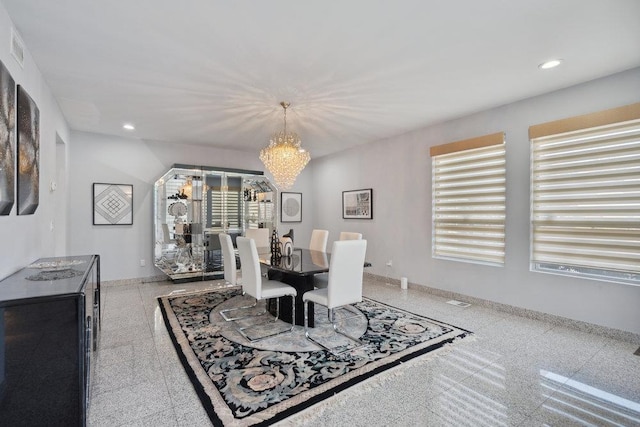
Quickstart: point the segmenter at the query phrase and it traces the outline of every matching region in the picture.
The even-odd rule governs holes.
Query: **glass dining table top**
[[[271,258],[271,253],[266,250],[258,250],[260,263],[271,269],[291,274],[295,274],[303,276],[312,275],[329,271],[331,255],[330,253],[299,248],[296,248],[290,257],[283,256],[277,259]],[[370,267],[372,263],[365,262],[364,267]]]
[[[330,253],[318,251],[314,251],[307,249],[295,248],[291,256],[283,256],[277,259],[271,257],[271,252],[258,251],[259,255],[260,263],[274,270],[280,271],[291,274],[306,275],[311,275],[329,271],[330,259]]]

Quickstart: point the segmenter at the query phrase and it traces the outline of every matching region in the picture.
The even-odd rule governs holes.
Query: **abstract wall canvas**
[[[119,184],[93,183],[93,225],[131,225],[133,222],[133,185]]]
[[[39,204],[39,145],[40,133],[39,110],[36,104],[20,84],[18,85],[17,96],[17,165],[18,170],[17,189],[18,194],[17,201],[17,205],[18,215],[34,214]]]
[[[16,108],[15,93],[15,82],[2,62],[0,60],[0,215],[9,215],[15,202],[15,133]]]

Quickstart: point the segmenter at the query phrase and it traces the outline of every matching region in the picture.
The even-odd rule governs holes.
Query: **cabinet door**
[[[66,425],[71,426],[83,424],[84,408],[84,398],[83,381],[84,373],[83,344],[84,332],[83,323],[79,324],[79,317],[84,315],[84,302],[77,297],[55,298],[42,302],[12,306],[3,309],[4,331],[4,389],[0,396],[0,425],[24,425],[35,426]]]

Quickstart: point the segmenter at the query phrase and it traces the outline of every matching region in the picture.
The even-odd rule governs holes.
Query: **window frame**
[[[545,260],[539,253],[544,251],[544,243],[536,247],[536,241],[549,235],[550,231],[539,233],[535,232],[544,226],[551,230],[555,227],[559,234],[570,235],[575,232],[578,236],[576,240],[592,236],[593,241],[603,240],[602,236],[617,234],[627,237],[626,231],[636,229],[640,227],[614,227],[615,221],[602,225],[603,219],[595,219],[591,221],[575,219],[577,225],[567,226],[568,221],[559,221],[554,225],[551,220],[542,226],[536,214],[536,205],[554,205],[550,201],[539,203],[535,196],[545,195],[544,191],[536,191],[536,174],[541,174],[534,169],[536,164],[545,167],[550,163],[537,162],[535,144],[557,142],[558,146],[572,137],[578,141],[596,138],[597,134],[606,134],[607,130],[621,129],[626,126],[640,127],[640,103],[536,125],[529,127],[530,155],[530,271],[565,276],[631,285],[640,287],[640,271],[626,270],[593,265],[579,265],[569,262],[561,262],[556,255],[556,262]],[[587,201],[601,206],[607,203],[620,206],[620,199],[625,199],[624,194],[617,199],[612,196],[604,196],[598,199],[593,199],[593,193],[589,193],[590,187],[585,187],[580,190],[587,189],[586,196],[578,201],[585,205]],[[605,143],[619,139],[613,136],[606,139],[602,135],[599,139],[606,148],[602,148],[604,163],[611,160],[611,155],[607,156],[607,150],[611,150]],[[602,253],[592,257],[604,256],[606,247],[619,246],[624,247],[624,244],[612,239],[599,245]],[[592,161],[592,168],[601,167],[593,162],[593,157],[585,154],[581,157],[573,157],[572,163]],[[561,174],[568,175],[572,170],[569,165]],[[577,219],[581,213],[580,208],[576,208]],[[582,173],[591,175],[585,167]],[[633,237],[628,245],[633,249]],[[637,138],[640,145],[640,134],[631,138]],[[555,211],[549,209],[551,219]],[[634,224],[633,220],[621,222]],[[631,187],[631,193],[635,192],[635,188]],[[593,243],[593,247],[596,251],[598,247]],[[580,236],[584,229],[584,237]],[[633,162],[631,168],[636,166]]]
[[[506,242],[506,141],[504,132],[497,133],[436,146],[430,148],[432,164],[432,258],[501,267],[505,265]],[[461,200],[455,206],[449,198],[457,199],[459,196],[444,195],[449,181],[454,188],[459,183],[470,183],[464,176],[489,176],[486,186],[493,194],[486,202],[479,199],[484,196],[476,191],[482,187],[473,188],[468,185],[463,185],[466,200]],[[461,153],[482,153],[476,165]],[[493,161],[487,161],[485,156],[494,157],[497,146],[502,152],[497,164]],[[482,206],[480,213],[471,222],[473,207]],[[438,170],[449,168],[448,172],[438,175]],[[447,160],[459,166],[447,167]],[[502,187],[496,194],[495,185]],[[467,172],[455,172],[456,169]],[[499,182],[495,184],[496,176]]]

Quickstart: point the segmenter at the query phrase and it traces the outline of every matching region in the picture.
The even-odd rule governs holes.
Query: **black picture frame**
[[[373,219],[373,192],[371,188],[365,189],[342,191],[342,219]]]
[[[93,225],[133,225],[133,185],[125,184],[93,183],[92,199],[93,201]]]
[[[302,222],[302,193],[292,192],[281,192],[280,209],[280,222],[285,223]]]

